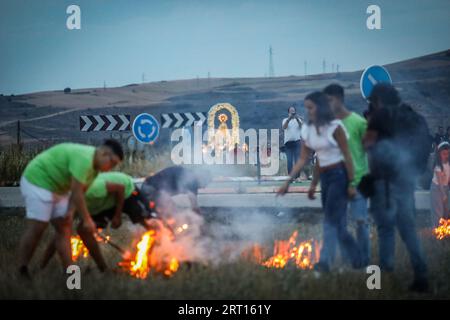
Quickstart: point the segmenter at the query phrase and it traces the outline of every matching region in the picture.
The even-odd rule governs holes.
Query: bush
[[[6,186],[17,185],[20,180],[22,173],[29,161],[35,157],[41,150],[24,151],[16,145],[12,145],[6,148],[5,148],[0,151],[0,186]]]
[[[64,93],[67,94],[71,93],[71,89],[72,88],[68,87],[64,89]]]

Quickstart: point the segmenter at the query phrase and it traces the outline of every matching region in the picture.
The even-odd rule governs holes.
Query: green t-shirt
[[[89,212],[93,215],[100,213],[100,212],[114,207],[116,202],[115,197],[107,192],[106,183],[122,184],[125,188],[124,198],[126,199],[131,196],[131,195],[134,190],[134,185],[133,178],[126,174],[119,172],[107,172],[105,173],[100,173],[94,181],[87,191],[85,195],[87,205]]]
[[[366,131],[367,127],[367,121],[363,117],[353,112],[348,116],[341,120],[345,127],[348,132],[349,136],[348,142],[351,155],[353,160],[354,170],[354,181],[352,185],[357,186],[362,178],[368,171],[368,162],[366,153],[362,144],[362,139]]]
[[[97,172],[94,168],[94,161],[95,147],[86,145],[71,143],[61,143],[50,148],[37,155],[26,167],[23,174],[26,179],[31,183],[37,186],[58,194],[65,194],[70,191],[72,176],[84,185],[89,186],[96,177]]]

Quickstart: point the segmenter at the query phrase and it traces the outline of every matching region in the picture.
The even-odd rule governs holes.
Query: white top
[[[444,182],[443,186],[444,186],[449,184],[450,176],[450,167],[449,163],[445,163],[443,164],[444,172]],[[437,185],[439,185],[438,173],[441,173],[442,171],[440,166],[436,166],[434,170],[434,172],[432,182]]]
[[[345,132],[347,140],[349,136],[346,129],[341,120],[333,120],[328,124],[320,127],[318,135],[316,128],[313,124],[309,124],[303,125],[301,137],[307,147],[315,151],[319,160],[320,167],[328,166],[343,161],[344,157],[333,135],[339,125]]]
[[[286,129],[284,129],[284,143],[291,141],[297,141],[301,139],[301,130],[302,126],[298,124],[297,120],[295,119],[291,119],[293,120],[290,120]],[[282,126],[284,126],[285,122],[289,119],[288,118],[284,118],[282,122]],[[303,119],[299,118],[300,123],[303,124]]]

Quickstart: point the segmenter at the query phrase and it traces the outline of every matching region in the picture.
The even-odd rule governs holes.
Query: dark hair
[[[315,125],[317,129],[319,126],[325,125],[335,119],[335,117],[329,105],[325,94],[321,92],[317,91],[307,95],[304,100],[311,100],[315,104],[317,108],[316,113],[316,121]]]
[[[442,171],[444,170],[443,165],[441,160],[440,155],[439,153],[443,150],[450,150],[450,146],[449,144],[445,144],[440,148],[436,148],[436,150],[434,162],[434,168],[437,166],[439,166]]]
[[[292,108],[294,108],[296,112],[296,105],[295,104],[288,107],[288,112],[289,114],[289,110]]]
[[[344,89],[341,85],[337,84],[331,84],[326,87],[325,88],[323,91],[326,95],[328,95],[336,97],[342,100],[344,100]]]
[[[121,145],[117,140],[113,139],[108,139],[104,141],[103,146],[106,146],[110,148],[114,154],[118,156],[120,159],[122,161],[124,157],[124,153],[123,149]]]
[[[372,91],[368,100],[373,103],[381,102],[385,106],[396,106],[400,104],[401,100],[397,91],[394,86],[384,83],[380,83],[376,85],[375,85]]]

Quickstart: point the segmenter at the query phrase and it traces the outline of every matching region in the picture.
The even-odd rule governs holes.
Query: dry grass
[[[55,258],[45,270],[38,270],[36,261],[42,252],[42,244],[32,264],[33,281],[29,282],[18,279],[15,270],[17,242],[23,229],[23,218],[15,216],[0,217],[0,298],[25,299],[143,299],[414,299],[418,298],[433,299],[448,299],[450,295],[450,240],[438,241],[429,235],[429,230],[422,229],[422,241],[429,262],[431,289],[429,293],[423,294],[412,293],[406,290],[412,276],[408,257],[402,244],[398,240],[396,273],[382,276],[382,290],[368,290],[366,286],[367,276],[364,271],[345,270],[341,273],[335,272],[317,279],[313,272],[291,268],[280,270],[270,270],[245,260],[221,264],[215,267],[195,264],[190,269],[184,266],[171,278],[167,279],[159,275],[153,275],[144,280],[135,279],[126,274],[113,272],[105,274],[98,273],[90,259],[81,262],[82,272],[82,290],[66,290],[66,277],[61,270],[58,262]],[[320,237],[321,227],[318,223],[300,223],[290,220],[280,222],[275,237],[289,234],[293,229],[298,229],[303,238]],[[130,243],[130,235],[125,228],[112,234],[113,238],[124,245]],[[112,267],[120,258],[116,252],[107,246],[101,247]],[[376,236],[374,236],[373,251],[376,257]]]

